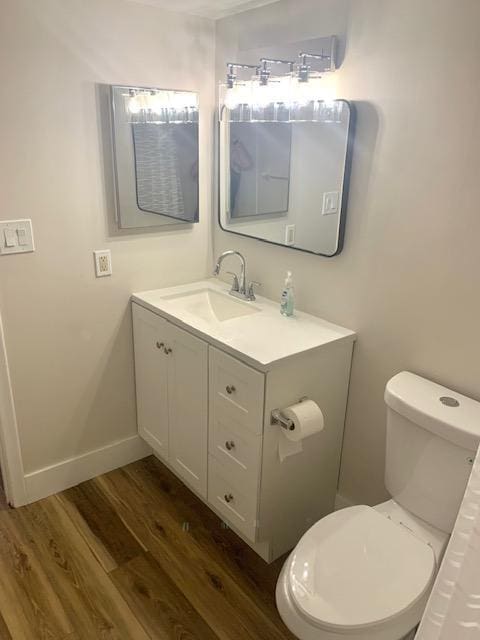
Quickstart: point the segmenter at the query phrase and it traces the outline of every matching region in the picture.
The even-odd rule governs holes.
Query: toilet
[[[278,579],[276,597],[278,610],[287,627],[301,640],[399,640],[414,637],[460,506],[480,439],[480,403],[409,372],[401,372],[386,384],[387,430],[385,485],[392,499],[374,507],[354,506],[337,511],[321,519],[306,532],[287,560]]]

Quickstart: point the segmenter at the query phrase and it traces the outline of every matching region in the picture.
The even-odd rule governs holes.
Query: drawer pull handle
[[[164,348],[164,352],[167,356],[168,355],[172,353],[172,348],[168,347]]]
[[[235,442],[233,441],[226,441],[225,445],[228,451],[230,451],[235,448]]]
[[[156,343],[156,347],[159,349],[165,348],[164,347],[164,343],[162,342],[157,341]]]
[[[236,391],[236,389],[234,385],[227,385],[226,388],[226,392],[230,395]]]
[[[230,493],[231,494],[225,494],[224,498],[225,500],[225,502],[229,503],[233,501],[234,500],[234,496]]]

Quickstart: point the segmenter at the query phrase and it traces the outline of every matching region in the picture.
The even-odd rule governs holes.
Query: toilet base
[[[288,589],[287,570],[289,563],[289,557],[283,567],[276,586],[276,604],[280,615],[287,628],[300,640],[413,640],[419,620],[425,607],[427,597],[415,605],[397,621],[392,621],[387,625],[381,625],[377,628],[371,627],[357,633],[336,633],[316,627],[300,616],[293,603]]]

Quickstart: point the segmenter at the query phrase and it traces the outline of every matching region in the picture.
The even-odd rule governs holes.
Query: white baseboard
[[[345,508],[349,507],[354,506],[355,503],[351,500],[337,493],[335,501],[335,511]]]
[[[27,503],[31,503],[61,491],[97,476],[108,472],[147,456],[151,454],[151,449],[139,436],[136,435],[100,448],[30,473],[25,474],[25,482],[27,498]]]

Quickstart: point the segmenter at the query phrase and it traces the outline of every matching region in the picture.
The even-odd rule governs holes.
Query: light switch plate
[[[18,219],[16,220],[0,220],[0,255],[5,255],[21,253],[26,253],[35,251],[32,224],[31,219]]]
[[[323,200],[322,215],[329,215],[337,213],[339,209],[340,193],[337,191],[330,192],[325,192],[323,195]]]
[[[291,225],[286,225],[285,228],[285,244],[288,246],[293,246],[295,242],[295,225],[293,224]]]

